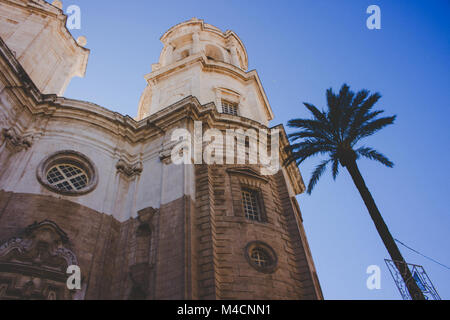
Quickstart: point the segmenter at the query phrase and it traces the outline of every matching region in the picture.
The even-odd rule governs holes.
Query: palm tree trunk
[[[419,288],[410,271],[384,220],[381,215],[371,194],[367,187],[358,167],[355,159],[350,159],[345,165],[351,176],[360,194],[363,199],[372,219],[381,238],[392,259],[400,272],[404,281],[413,300],[425,300],[423,293]]]

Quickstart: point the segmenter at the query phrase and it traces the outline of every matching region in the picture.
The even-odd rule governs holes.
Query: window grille
[[[87,186],[89,181],[88,176],[85,171],[76,166],[69,164],[58,164],[50,169],[47,174],[47,182],[62,191],[77,191],[81,190]]]
[[[231,115],[238,116],[238,107],[236,104],[232,104],[232,103],[226,101],[222,101],[222,113]]]
[[[245,215],[245,216],[248,220],[261,222],[262,221],[261,212],[259,205],[258,196],[258,192],[256,191],[244,189],[242,192],[243,204]]]

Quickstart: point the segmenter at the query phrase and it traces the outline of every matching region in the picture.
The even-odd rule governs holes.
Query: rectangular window
[[[243,206],[245,214],[245,216],[248,220],[262,222],[262,217],[259,198],[259,194],[257,191],[248,189],[243,189],[242,192]]]
[[[227,101],[222,101],[222,113],[231,115],[238,116],[238,105],[236,104],[231,103]]]

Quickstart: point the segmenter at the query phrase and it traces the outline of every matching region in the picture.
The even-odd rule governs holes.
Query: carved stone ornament
[[[16,129],[14,128],[10,128],[8,129],[3,129],[2,131],[2,135],[6,142],[8,147],[18,152],[23,151],[21,150],[26,150],[31,147],[33,143],[33,139],[32,135],[26,135],[22,136],[18,134]]]
[[[178,141],[172,141],[164,145],[162,149],[159,154],[160,161],[165,164],[168,165],[172,163],[172,152],[175,147],[181,143],[186,142],[185,140],[182,140]],[[181,149],[180,151],[180,156],[182,156]]]
[[[19,235],[7,241],[0,246],[0,286],[1,290],[0,299],[19,299],[42,300],[73,299],[75,293],[70,292],[66,286],[67,276],[66,272],[68,267],[74,265],[78,266],[77,258],[70,248],[69,240],[66,233],[51,221],[46,220],[39,223],[35,223],[29,226]]]
[[[117,163],[116,166],[117,171],[125,175],[130,178],[141,175],[143,171],[143,164],[142,162],[138,162],[134,164],[130,164],[121,158]]]

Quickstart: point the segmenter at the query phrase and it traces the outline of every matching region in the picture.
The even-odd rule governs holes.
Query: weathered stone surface
[[[24,1],[2,0],[0,4],[0,36],[7,44],[23,67],[39,89],[46,94],[52,94],[63,95],[65,90],[71,79],[76,76],[83,77],[86,70],[89,55],[89,51],[77,43],[72,37],[65,25],[64,13],[61,9],[42,0],[32,0]]]
[[[56,299],[322,299],[321,292],[295,196],[305,191],[299,169],[294,165],[285,166],[274,176],[262,176],[257,165],[177,165],[171,162],[170,152],[175,143],[170,139],[174,130],[183,128],[193,133],[195,120],[204,123],[203,132],[212,127],[224,133],[227,129],[266,130],[272,114],[255,71],[247,73],[247,52],[234,32],[223,32],[199,20],[192,20],[172,28],[161,38],[165,46],[159,63],[148,77],[150,91],[144,94],[137,121],[91,103],[42,94],[49,92],[27,62],[45,42],[56,47],[74,39],[59,38],[41,28],[34,34],[20,34],[32,22],[49,21],[63,13],[42,0],[15,1],[0,0],[0,155],[0,298]],[[94,169],[96,184],[86,193],[59,193],[38,182],[47,176],[38,169],[45,159],[62,151],[85,157]],[[276,267],[270,272],[262,272],[250,264],[245,248],[259,241],[270,247],[276,255]],[[82,291],[70,292],[64,287],[62,270],[68,262],[60,259],[71,253],[82,272]],[[241,190],[249,187],[258,191],[258,201],[263,218],[260,223],[245,219]],[[226,95],[231,101],[237,92],[241,116],[221,114],[220,101]],[[286,158],[285,148],[288,143],[284,128],[280,125],[280,165]],[[73,56],[60,52],[58,58],[69,63],[82,51],[75,46]],[[38,236],[30,240],[30,226],[40,226]],[[44,11],[42,18],[35,17],[36,2]],[[17,21],[17,29],[2,26],[15,23],[6,20]],[[57,71],[55,81],[61,83],[70,78],[60,79]],[[27,261],[27,268],[19,267],[20,261]],[[49,64],[35,63],[40,68],[48,68]],[[24,10],[30,14],[30,20],[23,15]],[[35,5],[18,6],[19,2]]]

